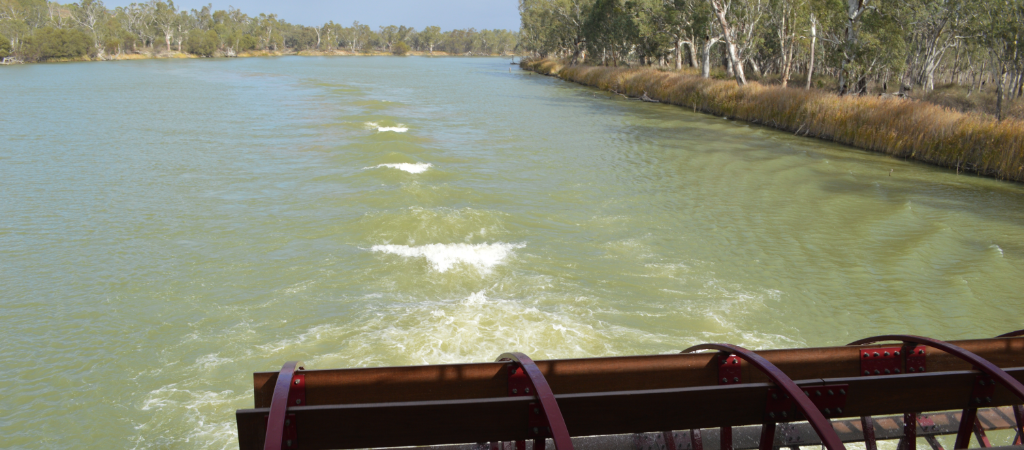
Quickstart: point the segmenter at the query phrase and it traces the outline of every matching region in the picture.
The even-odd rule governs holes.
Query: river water
[[[251,375],[297,358],[319,368],[491,361],[503,351],[521,350],[537,359],[663,353],[711,340],[765,349],[839,344],[890,331],[949,339],[984,337],[1024,327],[1024,186],[968,176],[664,105],[644,104],[524,71],[498,58],[283,57],[268,59],[145,61],[12,66],[0,69],[0,403],[0,432],[7,446],[22,448],[236,448],[233,410],[252,406]]]

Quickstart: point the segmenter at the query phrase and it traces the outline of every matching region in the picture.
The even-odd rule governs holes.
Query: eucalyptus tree
[[[738,84],[743,85],[747,83],[744,71],[744,66],[748,50],[757,45],[759,40],[757,32],[761,20],[764,16],[767,8],[767,0],[710,0],[712,8],[722,30],[727,48],[727,55],[734,75]],[[755,72],[759,71],[758,67],[754,66]]]
[[[427,48],[429,53],[433,53],[435,45],[438,44],[442,35],[440,27],[436,26],[426,26],[418,35],[419,39]]]

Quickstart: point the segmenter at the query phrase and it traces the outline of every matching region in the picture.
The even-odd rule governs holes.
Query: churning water
[[[945,171],[663,105],[644,104],[515,69],[505,59],[345,58],[284,57],[271,59],[116,62],[13,66],[0,69],[0,386],[0,433],[8,446],[31,448],[236,448],[233,410],[252,406],[251,375],[297,358],[313,368],[490,361],[504,351],[519,350],[538,358],[665,353],[712,340],[756,348],[840,344],[882,332],[915,333],[949,339],[984,337],[1024,327],[1024,187]]]

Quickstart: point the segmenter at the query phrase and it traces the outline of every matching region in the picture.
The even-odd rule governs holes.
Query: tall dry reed
[[[962,113],[927,102],[870,96],[840,96],[824,91],[761,85],[753,82],[741,87],[733,81],[706,79],[696,76],[645,68],[626,68],[565,65],[555,59],[525,60],[521,67],[543,74],[635,97],[645,93],[653,99],[703,112],[759,124],[904,158],[917,160],[962,171],[968,171],[1001,179],[1024,182],[1024,122],[1012,118],[1000,122],[987,115]]]

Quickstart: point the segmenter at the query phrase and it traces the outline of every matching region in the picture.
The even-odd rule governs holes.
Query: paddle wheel
[[[255,408],[236,411],[240,449],[244,450],[271,449],[344,449],[438,445],[455,450],[598,449],[669,450],[721,450],[793,448],[811,445],[840,450],[851,442],[862,442],[868,450],[876,450],[878,440],[899,440],[897,450],[916,450],[920,441],[935,450],[944,450],[937,436],[956,435],[954,449],[968,448],[973,436],[980,447],[992,447],[986,431],[1013,430],[1012,445],[1021,446],[1024,394],[1024,330],[989,339],[946,342],[920,336],[888,335],[859,340],[843,347],[751,351],[728,343],[695,345],[679,354],[535,361],[520,353],[504,353],[493,363],[317,370],[306,370],[300,362],[287,362],[280,372],[254,373]]]

